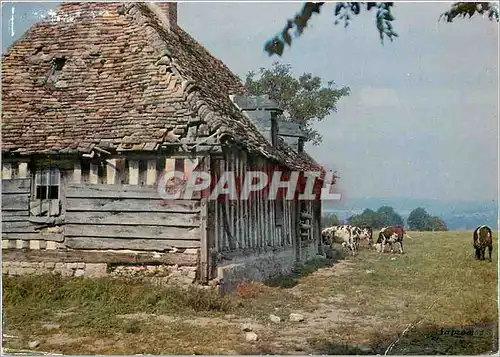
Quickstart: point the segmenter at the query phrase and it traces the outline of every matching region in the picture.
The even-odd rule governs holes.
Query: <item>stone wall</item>
[[[217,279],[221,293],[228,293],[234,291],[239,283],[243,282],[256,281],[260,282],[281,275],[286,275],[292,273],[297,264],[295,247],[288,247],[243,257],[236,257],[229,261],[219,262],[217,270]],[[302,244],[301,257],[300,263],[304,263],[318,256],[318,248],[314,241]]]
[[[316,241],[307,241],[302,243],[301,252],[301,262],[306,262],[312,259],[316,258],[319,253],[319,249],[318,244]]]
[[[64,277],[113,277],[117,278],[122,277],[161,278],[162,282],[167,283],[173,283],[183,285],[194,284],[196,277],[196,267],[186,267],[174,265],[109,265],[106,263],[66,263],[44,262],[24,262],[2,261],[2,273],[11,276],[26,275],[30,274],[35,275],[51,273],[60,274]]]
[[[2,261],[2,274],[6,274],[10,276],[33,274],[58,273],[65,277],[69,277],[73,276],[78,277],[82,276],[91,277],[100,277],[107,276],[107,263],[85,263],[81,262],[77,263],[45,262],[28,262]]]

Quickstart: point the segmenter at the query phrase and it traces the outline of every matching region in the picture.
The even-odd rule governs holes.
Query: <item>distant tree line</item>
[[[405,223],[403,218],[390,206],[382,206],[376,211],[370,209],[366,209],[360,214],[351,216],[345,221],[340,220],[335,214],[330,214],[323,217],[322,222],[323,228],[329,227],[335,225],[348,224],[360,227],[371,227],[374,229],[380,229],[387,226],[398,225],[404,225]],[[446,231],[448,230],[445,222],[438,217],[429,215],[424,209],[419,207],[413,210],[410,214],[407,220],[407,226],[409,230],[420,231]]]

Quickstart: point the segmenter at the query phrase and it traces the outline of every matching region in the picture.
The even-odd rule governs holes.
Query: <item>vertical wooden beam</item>
[[[91,163],[90,162],[89,179],[89,183],[92,184],[98,184],[99,179],[98,174],[98,168],[97,164]]]
[[[230,231],[230,226],[228,221],[230,216],[229,215],[229,208],[230,210],[229,204],[229,200],[228,195],[224,195],[224,201],[221,203],[224,205],[224,209],[220,212],[222,212],[222,216],[224,232],[224,238],[225,236],[224,245],[225,249],[230,250],[231,246],[231,242],[230,244],[231,239],[229,235]],[[228,155],[224,155],[224,160],[221,165],[224,165],[221,170],[221,175],[229,170],[229,160]],[[226,226],[226,222],[228,223]]]
[[[116,176],[117,160],[115,159],[109,159],[107,160],[106,161],[107,165],[106,166],[106,170],[107,184],[115,184],[117,175]]]
[[[249,230],[248,203],[248,199],[242,201],[242,230],[244,245],[245,249],[251,247],[249,237]],[[241,177],[240,180],[241,186],[243,189],[243,186],[247,169],[246,166],[247,159],[245,151],[241,151],[241,158],[240,163],[241,161],[240,172]]]
[[[80,161],[76,162],[75,161],[73,168],[73,183],[81,183],[81,175],[82,177],[81,169],[81,165]]]
[[[217,262],[214,258],[214,254],[220,251],[220,215],[218,201],[216,200],[210,200],[209,202],[208,219],[211,223],[209,231],[209,248],[211,248],[209,259],[209,265],[210,273],[209,278],[212,279],[217,276]],[[212,179],[216,181],[212,183],[210,187],[211,188],[215,185],[218,179],[219,175],[219,165],[218,161],[209,156],[210,168],[210,174]],[[211,192],[210,190],[206,196],[210,196]]]
[[[156,160],[149,160],[148,159],[147,164],[146,184],[147,185],[154,185],[156,181],[157,169],[156,164],[157,164]]]
[[[276,235],[279,228],[278,227],[275,223],[276,223],[276,219],[275,214],[276,214],[275,209],[276,205],[275,204],[276,201],[272,201],[268,199],[269,209],[270,207],[270,213],[269,217],[270,223],[271,238],[272,246],[275,247],[279,245],[276,238]]]
[[[263,195],[263,191],[259,189],[258,194],[258,213],[257,211],[259,230],[259,242],[258,246],[262,248],[266,246],[265,222],[264,209]],[[259,165],[259,169],[262,169],[262,159],[258,158]]]
[[[18,176],[20,178],[28,178],[28,163],[26,162],[21,162],[19,163]]]
[[[258,201],[256,192],[252,192],[249,197],[250,215],[250,231],[252,243],[252,248],[258,248],[258,239],[259,231],[258,227],[257,204]],[[246,165],[249,167],[249,170],[255,170],[255,159],[250,159],[250,165]]]
[[[230,202],[232,203],[231,218],[233,230],[233,236],[235,240],[236,245],[236,249],[240,249],[243,247],[242,244],[241,235],[239,231],[240,219],[239,204],[239,200],[237,199]],[[238,169],[239,158],[235,150],[231,152],[232,157],[231,164],[231,169],[236,181],[238,173]]]
[[[134,185],[138,185],[139,181],[139,162],[136,160],[130,160],[129,163],[129,184]]]
[[[2,163],[2,179],[12,179],[12,164],[10,163]]]
[[[228,207],[229,229],[231,233],[231,240],[232,244],[231,246],[232,250],[240,249],[240,244],[238,240],[238,235],[236,229],[236,217],[235,213],[236,209],[236,202],[232,199],[231,195],[228,195]],[[228,155],[228,170],[234,174],[235,170],[235,159],[234,154],[231,150]]]
[[[209,203],[208,196],[206,196],[201,198],[200,227],[201,236],[200,249],[200,278],[202,282],[207,282],[210,277],[212,272],[211,259],[211,249],[213,246],[213,234],[211,226],[213,225],[213,222],[209,222],[209,220],[213,221],[212,211],[211,208],[209,211]],[[203,169],[210,170],[210,160],[208,156],[204,162]]]
[[[300,202],[297,197],[296,199],[295,197],[294,204],[294,225],[295,237],[296,257],[296,261],[300,263],[302,256],[301,252],[302,248],[302,242],[300,225],[301,217],[300,213],[301,211],[300,206]],[[300,173],[299,175],[299,180],[302,175]]]

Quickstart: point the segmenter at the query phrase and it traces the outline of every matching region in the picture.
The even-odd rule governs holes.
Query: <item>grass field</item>
[[[39,341],[36,351],[79,354],[354,354],[383,354],[393,344],[388,354],[483,354],[498,350],[497,267],[497,244],[495,240],[493,263],[474,260],[470,232],[442,232],[424,233],[410,232],[411,240],[405,240],[405,255],[363,250],[360,255],[326,265],[324,261],[315,261],[292,276],[284,277],[262,284],[250,284],[239,287],[236,296],[220,297],[210,292],[193,289],[185,292],[172,288],[159,287],[141,282],[75,278],[71,280],[51,276],[3,277],[4,348],[27,349],[30,341]],[[242,324],[248,324],[259,339],[253,342],[246,341]],[[293,322],[287,318],[291,312],[300,313],[305,321]],[[271,322],[270,313],[280,317],[280,322]]]

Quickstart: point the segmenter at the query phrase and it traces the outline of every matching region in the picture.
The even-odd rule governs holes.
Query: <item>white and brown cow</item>
[[[322,233],[323,242],[328,245],[335,243],[341,244],[344,248],[350,250],[353,256],[355,255],[359,247],[359,241],[360,237],[358,232],[359,228],[353,226],[347,225],[341,225],[339,226],[334,226],[324,229]]]
[[[377,249],[380,252],[384,252],[387,244],[390,244],[391,248],[391,254],[393,251],[393,245],[397,243],[399,246],[399,250],[401,254],[404,254],[403,243],[403,238],[405,235],[409,237],[406,232],[403,226],[398,225],[394,226],[389,226],[382,229],[378,235],[378,239],[376,243]]]

